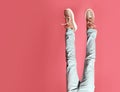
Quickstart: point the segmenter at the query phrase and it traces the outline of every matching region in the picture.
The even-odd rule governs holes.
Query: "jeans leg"
[[[79,90],[79,92],[94,92],[94,87],[95,89],[94,82],[94,66],[96,54],[96,50],[95,46],[96,48],[95,39],[97,34],[97,30],[93,29],[88,29],[87,34],[87,41],[86,56],[84,65],[83,78],[80,85]]]
[[[79,83],[79,79],[77,71],[77,69],[76,64],[77,66],[76,62],[75,49],[74,41],[75,43],[75,35],[73,30],[71,29],[67,29],[66,32],[66,64],[67,62],[66,68],[67,72],[66,70],[67,74],[66,73],[67,78],[67,91],[70,92],[77,92],[78,87]]]

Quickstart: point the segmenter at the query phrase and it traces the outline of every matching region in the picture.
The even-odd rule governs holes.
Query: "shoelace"
[[[94,22],[92,18],[88,18],[87,21],[87,28],[95,28],[95,26]]]
[[[70,17],[65,17],[65,23],[61,24],[61,25],[65,26],[69,26],[71,19]]]

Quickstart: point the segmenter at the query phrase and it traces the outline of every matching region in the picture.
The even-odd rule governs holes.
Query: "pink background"
[[[78,29],[76,33],[76,48],[79,78],[81,79],[82,75],[84,58],[85,56],[86,37],[85,22],[84,13],[87,8],[91,7],[95,11],[96,17],[96,24],[98,29],[98,33],[96,41],[97,45],[97,54],[95,70],[95,83],[96,85],[95,92],[120,92],[120,54],[120,22],[120,0],[1,0],[0,3],[0,92],[66,92],[66,78],[65,73],[66,75],[65,50],[65,31],[63,26],[60,25],[64,22],[63,10],[68,7],[72,9],[75,14],[75,18],[78,25]]]

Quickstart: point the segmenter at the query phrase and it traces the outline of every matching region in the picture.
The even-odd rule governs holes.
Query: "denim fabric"
[[[75,34],[73,30],[71,29],[67,29],[66,32],[66,71],[67,75],[66,73],[67,79],[67,92],[94,92],[94,87],[95,89],[94,82],[94,66],[96,54],[95,41],[97,33],[97,30],[93,29],[88,29],[87,32],[87,40],[86,55],[84,64],[84,68],[82,80],[79,80],[78,73],[77,74],[77,69],[76,64],[77,66],[75,51]]]

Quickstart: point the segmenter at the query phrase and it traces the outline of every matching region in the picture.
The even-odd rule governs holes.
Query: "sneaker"
[[[64,26],[65,26],[66,29],[69,28],[73,29],[75,32],[77,30],[77,26],[74,18],[74,14],[72,10],[68,8],[69,9],[64,10],[65,22]]]
[[[95,29],[95,25],[94,22],[95,18],[94,11],[91,9],[87,9],[85,16],[86,18],[86,25],[87,29]]]

